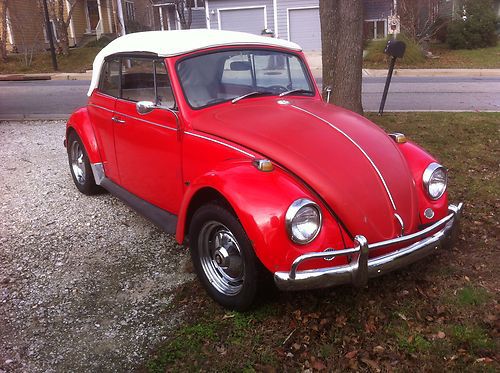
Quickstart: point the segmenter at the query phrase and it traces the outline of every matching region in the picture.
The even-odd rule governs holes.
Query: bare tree
[[[7,48],[6,50],[7,42],[7,10],[8,0],[0,0],[0,27],[1,25],[0,34],[0,57],[3,62],[7,62]]]
[[[439,12],[440,0],[399,0],[398,6],[398,10],[401,20],[401,26],[404,33],[418,42],[420,42],[426,38],[432,37],[442,28],[447,26],[447,22],[443,21],[439,22]]]
[[[58,54],[69,55],[69,43],[68,30],[72,16],[77,4],[83,2],[83,0],[47,0],[48,4],[49,16],[54,23],[57,32],[58,40],[54,40],[57,46],[57,50]],[[67,3],[68,8],[66,9],[65,3]],[[41,7],[40,0],[39,1],[39,7]]]
[[[174,3],[176,11],[178,15],[179,21],[182,29],[190,29],[192,21],[192,11],[193,1],[187,0],[174,0]]]
[[[39,27],[34,28],[30,23],[26,22],[28,15],[19,12],[19,10],[14,7],[9,8],[9,16],[10,24],[16,36],[16,49],[19,53],[25,67],[31,66],[33,59],[35,53],[44,49],[42,20],[41,16],[34,14],[32,14],[30,20],[35,23],[40,22]]]
[[[322,42],[323,87],[331,86],[332,92],[331,99],[333,103],[361,114],[363,113],[361,97],[363,38],[363,0],[320,0],[320,15]]]

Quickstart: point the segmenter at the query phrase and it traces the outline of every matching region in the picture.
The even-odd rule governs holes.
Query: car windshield
[[[286,92],[290,95],[314,95],[314,89],[311,83],[304,64],[298,56],[289,53],[266,50],[231,50],[194,56],[180,61],[177,65],[177,70],[180,81],[187,100],[191,106],[196,109],[222,102],[231,101],[236,104],[242,99],[270,95],[278,95]]]

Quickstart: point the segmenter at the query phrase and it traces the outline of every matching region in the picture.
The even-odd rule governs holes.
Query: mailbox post
[[[389,40],[385,49],[384,52],[390,56],[391,56],[391,59],[388,73],[384,90],[378,114],[382,116],[384,109],[386,100],[394,69],[397,58],[401,58],[404,56],[406,45],[404,42],[396,40]]]

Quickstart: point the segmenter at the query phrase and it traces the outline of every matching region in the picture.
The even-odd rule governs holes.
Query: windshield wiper
[[[232,104],[234,104],[239,101],[245,98],[250,97],[262,95],[269,95],[273,94],[273,92],[267,91],[255,91],[237,97],[231,100]]]
[[[280,97],[286,96],[290,94],[298,93],[303,94],[301,93],[308,94],[314,93],[310,90],[302,89],[294,89],[292,90],[286,91],[279,94],[279,98]]]

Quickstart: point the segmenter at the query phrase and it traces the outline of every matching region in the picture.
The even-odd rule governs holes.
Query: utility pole
[[[53,36],[53,31],[52,26],[50,22],[47,3],[47,0],[43,0],[44,13],[46,26],[47,36],[48,36],[51,53],[53,69],[56,71],[58,70],[57,60],[55,50]]]

